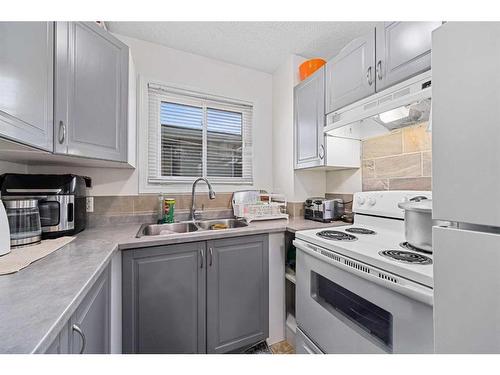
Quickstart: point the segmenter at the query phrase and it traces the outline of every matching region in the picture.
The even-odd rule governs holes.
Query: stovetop
[[[433,287],[433,277],[432,254],[414,251],[410,248],[401,247],[405,243],[404,226],[404,221],[384,218],[363,217],[358,216],[353,225],[302,231],[296,232],[296,238],[338,253],[356,260],[430,287]],[[341,234],[319,235],[322,232],[336,232]]]
[[[332,241],[356,241],[357,237],[348,233],[344,231],[332,230],[322,230],[316,233],[318,237]]]

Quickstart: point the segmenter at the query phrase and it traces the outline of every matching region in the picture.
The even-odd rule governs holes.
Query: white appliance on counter
[[[433,33],[432,47],[433,79],[435,105],[433,109],[433,218],[452,221],[456,227],[433,227],[435,291],[435,349],[437,353],[500,353],[500,80],[500,22],[449,22]]]
[[[10,253],[10,229],[8,219],[4,205],[2,200],[0,198],[0,256]]]
[[[296,312],[297,324],[296,353],[433,353],[433,255],[413,248],[405,242],[404,211],[396,205],[417,196],[433,197],[430,192],[414,191],[355,192],[353,206],[354,224],[330,228],[298,231],[294,243],[297,249],[296,282]]]

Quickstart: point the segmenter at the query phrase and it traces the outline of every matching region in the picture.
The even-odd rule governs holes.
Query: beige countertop
[[[306,220],[301,218],[287,220],[254,221],[247,227],[215,231],[211,230],[169,235],[136,238],[140,224],[127,224],[88,229],[77,235],[74,241],[17,273],[0,276],[0,353],[21,353],[44,352],[49,346],[79,305],[86,294],[108,264],[115,251],[188,242],[265,233],[272,233],[288,231],[292,232],[308,229],[347,225],[343,222],[323,223]]]

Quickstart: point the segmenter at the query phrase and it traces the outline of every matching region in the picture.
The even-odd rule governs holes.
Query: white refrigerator
[[[449,22],[433,32],[432,44],[432,75],[433,105],[432,112],[433,194],[433,219],[452,221],[457,227],[433,227],[434,275],[434,316],[435,352],[440,353],[500,353],[500,22]]]

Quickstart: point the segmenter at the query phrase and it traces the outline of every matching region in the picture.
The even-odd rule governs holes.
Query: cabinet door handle
[[[380,59],[377,63],[376,70],[377,74],[377,78],[380,80],[382,80],[382,62]]]
[[[204,264],[204,253],[203,249],[200,249],[200,260],[201,258],[200,264],[200,268],[203,268]]]
[[[63,122],[64,121],[59,121],[58,139],[59,143],[62,145],[66,137],[66,127]]]
[[[370,86],[373,84],[372,69],[372,67],[370,66],[367,71],[366,75],[367,81]]]
[[[321,160],[324,159],[325,153],[324,145],[322,143],[320,146],[320,151],[319,156]]]
[[[213,249],[211,248],[209,248],[209,257],[210,255],[209,266],[211,267],[213,263]]]
[[[83,354],[85,350],[86,344],[86,338],[83,332],[83,331],[79,325],[75,323],[75,324],[72,325],[72,330],[76,332],[80,335],[82,340],[82,344],[80,349],[79,354]]]

